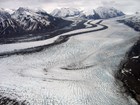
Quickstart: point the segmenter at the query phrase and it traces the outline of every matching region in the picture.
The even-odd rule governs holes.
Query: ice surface
[[[140,34],[129,27],[117,22],[113,20],[106,20],[101,24],[107,25],[109,28],[105,30],[83,34],[76,36],[71,37],[68,41],[62,44],[54,46],[42,51],[31,54],[23,55],[16,55],[0,59],[0,94],[3,94],[8,97],[15,98],[19,100],[26,100],[32,105],[138,105],[129,95],[123,94],[123,90],[115,79],[114,74],[118,69],[118,67],[125,54],[138,38]],[[24,48],[33,46],[37,46],[42,44],[46,44],[55,40],[54,38],[44,41],[31,42],[27,43],[15,44],[1,45],[0,47],[7,48],[11,50],[16,46],[15,48]],[[62,68],[73,68],[70,70],[66,70]],[[87,66],[90,68],[83,68]],[[94,28],[99,28],[98,26]],[[89,30],[90,28],[85,29]],[[70,32],[73,33],[74,31]]]
[[[86,23],[90,22],[91,24],[95,24],[100,20],[94,21],[88,20],[90,21],[85,22],[85,26],[88,27],[90,28],[85,29],[80,29],[68,32],[57,36],[50,39],[45,40],[41,41],[37,41],[27,42],[20,43],[8,44],[4,44],[0,45],[0,50],[1,48],[0,53],[9,52],[10,52],[22,49],[28,48],[35,47],[39,46],[53,43],[53,42],[61,36],[63,35],[67,35],[76,33],[88,31],[93,30],[93,28],[91,28],[90,29],[91,25]],[[98,25],[98,26],[94,28],[95,29],[99,29],[103,27],[103,26]]]

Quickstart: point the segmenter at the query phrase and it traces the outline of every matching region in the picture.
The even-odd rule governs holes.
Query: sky
[[[49,13],[53,10],[57,8],[76,8],[82,10],[89,10],[94,9],[100,6],[110,6],[120,10],[127,14],[132,14],[138,11],[140,11],[140,0],[0,0],[0,8],[4,8],[17,9],[19,7],[37,8],[41,8],[45,10]]]

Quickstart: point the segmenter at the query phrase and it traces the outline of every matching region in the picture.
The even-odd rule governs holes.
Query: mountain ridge
[[[65,26],[68,25],[70,25],[71,22],[60,18],[54,17],[49,14],[46,12],[42,10],[34,11],[34,10],[22,7],[20,7],[11,14],[6,11],[7,10],[1,9],[0,10],[0,37],[7,38],[5,37],[21,36],[25,34],[40,33],[44,32],[48,32]]]

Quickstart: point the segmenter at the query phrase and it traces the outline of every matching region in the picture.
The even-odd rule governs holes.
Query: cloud
[[[56,8],[69,7],[81,9],[85,9],[87,10],[97,8],[99,6],[112,6],[125,12],[126,13],[133,13],[137,11],[140,11],[140,6],[139,8],[140,0],[25,0],[27,1],[23,0],[0,0],[0,7],[5,8],[9,8],[14,9],[12,8],[24,7],[37,8],[39,7],[44,9],[48,11],[49,12]]]

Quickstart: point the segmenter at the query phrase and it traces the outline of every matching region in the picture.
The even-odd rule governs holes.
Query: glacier
[[[109,19],[105,20],[100,23],[109,27],[107,29],[94,32],[84,33],[75,36],[71,36],[68,41],[45,49],[39,52],[32,53],[26,54],[22,54],[5,57],[0,58],[0,94],[6,97],[20,101],[26,100],[29,104],[34,105],[138,105],[138,103],[130,96],[126,94],[123,85],[120,81],[115,78],[115,74],[117,71],[121,61],[125,56],[126,53],[133,45],[139,38],[139,33],[135,31],[129,27],[117,22],[116,19]],[[59,36],[57,36],[48,40],[14,44],[6,44],[0,45],[0,47],[4,52],[23,49],[53,43]],[[91,28],[86,22],[87,28],[81,30],[81,29],[62,34],[60,36],[67,35],[83,31],[88,31],[92,29],[96,29],[103,27],[98,25]],[[100,20],[91,20],[90,23],[95,24]]]

